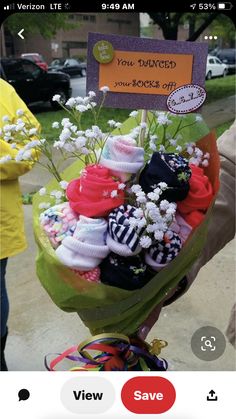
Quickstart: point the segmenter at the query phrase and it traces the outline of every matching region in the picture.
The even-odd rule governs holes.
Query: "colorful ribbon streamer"
[[[168,367],[167,361],[156,356],[160,354],[162,348],[167,347],[167,342],[162,340],[154,339],[150,345],[136,337],[128,337],[124,335],[115,333],[113,334],[104,333],[95,336],[82,342],[79,346],[73,346],[62,353],[48,363],[48,354],[45,358],[45,367],[50,371],[56,371],[55,367],[65,359],[84,365],[77,365],[71,368],[70,371],[166,371]],[[90,354],[91,351],[95,351],[95,355]],[[72,355],[78,351],[79,355]]]

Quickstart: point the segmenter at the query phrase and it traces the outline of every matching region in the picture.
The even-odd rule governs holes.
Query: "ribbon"
[[[79,346],[73,346],[66,350],[48,363],[49,353],[45,358],[45,367],[50,371],[55,371],[56,366],[66,359],[77,363],[77,365],[71,368],[70,371],[157,371],[166,371],[168,367],[167,362],[163,359],[157,357],[163,348],[167,346],[167,342],[162,340],[154,339],[150,345],[146,342],[136,337],[128,337],[124,335],[116,333],[112,334],[108,333],[104,333],[95,336],[82,342]],[[80,355],[72,355],[77,352]]]

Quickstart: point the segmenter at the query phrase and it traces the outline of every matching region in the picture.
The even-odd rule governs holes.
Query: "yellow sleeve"
[[[13,160],[10,160],[4,163],[0,163],[0,181],[7,180],[12,180],[17,178],[32,169],[34,162],[26,161],[21,161],[17,162]],[[13,159],[14,159],[18,152],[18,150],[12,149],[9,144],[2,140],[0,140],[0,156],[1,158],[8,155]]]
[[[0,87],[1,91],[0,102],[0,129],[3,125],[2,117],[7,114],[12,120],[16,115],[17,109],[22,109],[27,117],[30,121],[31,125],[36,128],[40,132],[40,124],[31,112],[26,105],[18,95],[13,87],[2,79],[0,79]],[[18,162],[11,160],[4,163],[0,163],[0,180],[10,180],[15,179],[32,169],[34,162],[26,161],[22,161]],[[12,149],[10,145],[6,142],[0,139],[0,156],[1,158],[8,155],[13,159],[14,159],[18,152],[18,150]],[[38,157],[34,149],[32,149],[32,155],[35,161]],[[18,148],[21,146],[17,143]]]

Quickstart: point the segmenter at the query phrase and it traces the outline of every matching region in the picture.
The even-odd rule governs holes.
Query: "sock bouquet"
[[[140,112],[134,110],[123,124],[110,120],[104,133],[98,125],[98,117],[102,108],[96,104],[94,91],[84,98],[70,98],[65,108],[71,116],[53,124],[57,138],[50,148],[45,139],[34,140],[34,147],[40,152],[46,151],[52,161],[54,148],[60,151],[64,159],[74,157],[75,161],[61,174],[54,163],[51,171],[55,178],[35,195],[33,204],[35,237],[38,245],[37,274],[42,284],[56,305],[66,312],[77,312],[93,336],[89,343],[68,349],[47,366],[51,370],[61,361],[66,358],[77,363],[72,369],[94,370],[165,370],[168,364],[158,356],[165,345],[162,340],[156,340],[155,351],[151,346],[137,338],[137,331],[155,307],[165,299],[169,292],[175,289],[197,259],[204,245],[210,214],[219,185],[219,161],[214,132],[210,133],[199,114],[178,115],[167,112],[150,111],[147,115],[147,122],[141,122]],[[94,115],[94,125],[90,128],[84,128],[82,123],[89,111]],[[16,155],[16,159],[29,158],[29,145]],[[88,350],[96,351],[95,356],[89,355]],[[108,90],[104,89],[104,101]],[[60,97],[53,98],[60,103]],[[71,354],[79,351],[79,356]]]

